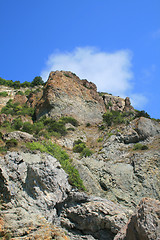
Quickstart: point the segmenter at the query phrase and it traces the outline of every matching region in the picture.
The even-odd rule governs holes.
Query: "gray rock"
[[[3,212],[5,221],[7,223],[7,227],[13,232],[15,236],[22,235],[29,226],[30,222],[34,223],[34,225],[38,224],[39,216],[42,216],[50,222],[54,222],[57,214],[55,206],[58,203],[64,201],[67,197],[67,193],[72,189],[68,182],[68,177],[57,160],[53,157],[47,154],[36,154],[36,159],[35,154],[23,153],[9,152],[4,158],[0,158],[0,193],[4,201],[10,205],[10,208]],[[33,162],[34,158],[36,160],[37,161]],[[24,227],[23,229],[22,224]]]
[[[91,234],[96,239],[109,239],[107,240],[113,239],[114,236],[118,231],[124,225],[128,218],[131,213],[131,212],[126,209],[125,209],[114,203],[107,200],[103,200],[100,198],[96,198],[92,197],[89,201],[84,202],[84,201],[78,204],[74,205],[69,202],[67,206],[66,204],[61,214],[61,220],[62,226],[66,227],[67,229],[81,231],[82,234],[87,234],[85,235]]]
[[[160,202],[153,199],[150,199],[144,198],[139,204],[137,207],[135,212],[132,216],[129,221],[120,231],[113,240],[138,240],[136,239],[145,240],[159,240],[160,238]]]
[[[158,148],[159,146],[159,136],[153,138],[142,143],[148,145],[149,149],[144,151],[133,151],[133,144],[126,144],[122,141],[119,141],[119,136],[113,135],[110,138],[103,139],[103,144],[100,151],[89,157],[80,160],[74,159],[74,162],[87,189],[89,193],[102,197],[129,207],[134,208],[138,204],[142,197],[149,197],[157,199],[160,199],[160,183],[159,185],[160,177],[160,152]]]
[[[19,141],[29,142],[36,141],[36,138],[32,137],[34,136],[30,134],[25,132],[17,131],[13,131],[15,132],[10,132],[3,135],[3,140],[7,141],[5,140],[15,139]]]
[[[123,140],[126,144],[130,143],[134,143],[145,140],[146,139],[150,137],[153,137],[159,134],[160,134],[160,124],[157,122],[153,120],[146,118],[142,117],[138,119],[133,120],[129,126],[125,126],[121,135],[121,140]]]
[[[96,198],[85,193],[74,191],[68,182],[68,176],[61,167],[60,163],[56,159],[50,155],[38,152],[36,154],[20,152],[8,152],[4,157],[0,157],[0,191],[1,197],[5,203],[5,208],[0,213],[4,220],[6,230],[11,232],[12,236],[18,239],[25,239],[24,236],[33,239],[37,232],[39,239],[49,239],[53,236],[51,224],[54,224],[60,227],[60,223],[69,230],[68,235],[73,239],[107,239],[105,238],[112,239],[117,232],[127,221],[131,213],[130,211],[102,198]],[[50,233],[49,237],[43,237]]]

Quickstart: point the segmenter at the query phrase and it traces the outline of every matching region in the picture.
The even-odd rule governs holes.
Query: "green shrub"
[[[133,150],[147,150],[149,148],[145,145],[140,144],[142,143],[136,143],[133,148]]]
[[[103,114],[103,121],[107,123],[108,126],[110,126],[114,124],[117,124],[124,123],[124,119],[121,113],[117,111],[107,111],[107,112]]]
[[[31,87],[42,85],[44,85],[44,80],[43,82],[42,77],[38,76],[36,76],[31,83]]]
[[[69,176],[69,180],[70,184],[76,187],[81,190],[85,190],[85,188],[82,181],[80,177],[77,169],[72,165],[71,160],[66,152],[63,150],[57,145],[52,143],[53,142],[47,141],[49,142],[41,142],[43,143],[37,142],[27,143],[26,145],[29,149],[34,150],[39,150],[42,152],[46,152],[50,154],[56,158],[60,163],[62,167]]]
[[[142,111],[136,110],[136,116],[137,118],[140,117],[150,118],[150,115],[146,112],[143,110]]]
[[[103,140],[103,138],[99,138],[98,137],[97,142],[102,142]]]
[[[80,153],[86,148],[86,147],[85,143],[82,142],[78,144],[75,144],[73,148],[73,152]]]
[[[18,145],[18,141],[17,140],[12,138],[12,139],[6,141],[6,148],[8,149],[12,147],[16,147]]]
[[[27,89],[24,94],[27,96],[29,96],[29,95],[31,92],[31,90]]]
[[[1,146],[0,149],[0,153],[6,153],[7,152],[7,148],[5,146]]]
[[[1,92],[0,93],[0,97],[7,97],[8,95],[9,94],[5,91]]]
[[[44,126],[43,122],[35,122],[33,125],[33,129],[35,134],[38,134],[43,128],[44,130]]]
[[[34,128],[33,124],[32,124],[29,122],[24,122],[22,129],[23,132],[28,132],[26,133],[32,134],[34,130]]]
[[[22,128],[23,124],[22,120],[19,118],[18,118],[14,120],[12,124],[12,127],[16,130],[20,130]]]
[[[64,73],[64,77],[65,76],[69,78],[73,78],[68,74]]]
[[[90,127],[92,125],[90,123],[86,123],[86,127]]]
[[[75,141],[74,140],[73,147],[73,152],[80,153],[80,156],[83,157],[87,157],[93,154],[93,153],[90,149],[86,147],[86,144],[79,139]]]
[[[24,92],[20,91],[18,91],[17,90],[16,95],[20,95],[23,96],[24,94]]]
[[[105,125],[101,124],[103,125],[99,125],[98,128],[100,130],[104,130],[105,129]]]
[[[0,139],[2,139],[3,135],[1,131],[0,134]]]
[[[7,128],[12,128],[11,123],[9,121],[5,120],[2,124],[2,127]]]
[[[66,117],[62,117],[58,120],[61,121],[63,121],[65,123],[69,123],[76,127],[78,126],[78,121],[72,117],[68,116],[64,116]]]
[[[66,129],[68,130],[66,131],[75,131],[75,129],[71,127]]]
[[[83,149],[80,155],[82,157],[88,157],[92,155],[93,153],[93,151],[92,151],[88,148],[87,147]]]
[[[17,103],[12,103],[12,102],[11,98],[7,103],[5,107],[2,108],[1,113],[15,115],[28,115],[32,117],[34,113],[34,109],[30,107],[27,106],[27,104],[22,105],[22,107],[19,103],[15,102]]]
[[[48,119],[44,119],[43,121],[41,120],[44,124],[46,128],[47,131],[53,135],[55,135],[55,133],[56,133],[61,136],[65,136],[67,134],[67,130],[65,126],[65,122],[63,121],[58,121],[58,122],[54,120],[50,119],[52,118],[46,118]]]

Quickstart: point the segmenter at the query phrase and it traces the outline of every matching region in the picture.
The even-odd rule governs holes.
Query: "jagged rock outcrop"
[[[108,109],[111,111],[128,112],[132,112],[134,113],[135,111],[132,105],[131,104],[129,97],[127,97],[124,99],[118,96],[113,96],[110,94],[105,93],[101,93],[103,99],[106,107]]]
[[[83,235],[88,239],[106,239],[109,235],[108,239],[112,239],[121,227],[127,223],[128,219],[132,212],[107,200],[90,196],[72,189],[71,185],[68,182],[68,177],[57,160],[53,157],[51,155],[39,153],[34,154],[27,152],[8,152],[4,157],[0,157],[0,191],[1,197],[5,203],[3,206],[3,211],[0,211],[0,215],[2,219],[2,233],[10,232],[11,236],[17,239],[34,239],[35,235],[42,236],[37,239],[50,239],[55,233],[55,224],[60,228],[60,224],[67,227],[69,235],[71,239],[84,239]],[[81,234],[78,233],[81,229]],[[66,237],[65,239],[70,239]]]
[[[102,121],[102,115],[105,111],[105,106],[102,99],[97,92],[95,84],[89,83],[85,80],[81,80],[74,74],[70,72],[60,71],[50,72],[49,78],[44,88],[43,96],[37,105],[36,111],[36,115],[37,119],[46,114],[50,117],[55,118],[60,117],[64,115],[68,115],[73,117],[82,123],[91,123],[95,124]]]
[[[159,240],[160,238],[160,202],[153,199],[144,198],[139,204],[137,207],[135,212],[130,219],[126,226],[121,229],[114,239],[115,240],[138,240],[136,239],[145,240]]]

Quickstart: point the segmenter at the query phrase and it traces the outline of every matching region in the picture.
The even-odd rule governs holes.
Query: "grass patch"
[[[5,91],[1,92],[0,93],[0,97],[7,97],[8,95],[9,94]]]
[[[147,150],[148,148],[148,146],[144,145],[143,145],[140,143],[136,143],[133,148],[133,150]]]
[[[72,162],[67,153],[63,150],[56,144],[54,144],[50,141],[46,142],[46,141],[41,142],[43,143],[38,142],[26,143],[26,146],[31,150],[40,150],[41,152],[45,152],[50,154],[56,158],[60,163],[62,167],[69,176],[69,183],[73,186],[77,187],[80,190],[85,190],[85,188],[81,179],[78,171],[72,164]]]

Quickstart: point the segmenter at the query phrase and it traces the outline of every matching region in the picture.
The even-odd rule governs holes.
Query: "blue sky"
[[[135,108],[141,110],[146,110],[153,118],[160,118],[159,96],[160,90],[160,10],[160,0],[154,0],[73,0],[0,0],[0,77],[10,80],[31,81],[37,76],[41,75],[45,81],[48,75],[51,70],[70,70],[74,72],[81,78],[85,78],[96,83],[98,90],[107,92],[124,97],[129,96]]]

